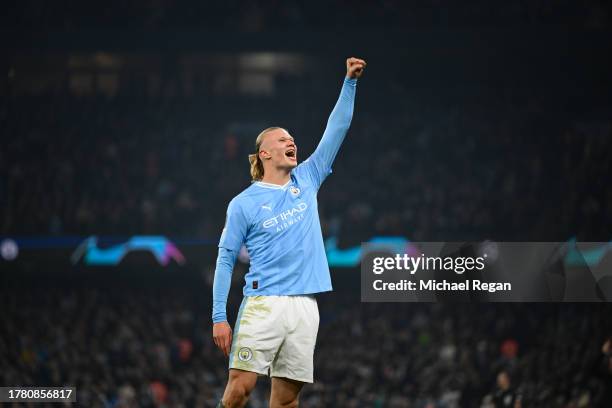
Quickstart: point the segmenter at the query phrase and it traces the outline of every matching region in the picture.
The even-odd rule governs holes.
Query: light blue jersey
[[[351,123],[357,80],[345,78],[339,99],[330,116],[322,138],[314,153],[305,161],[292,170],[289,182],[283,186],[260,182],[255,182],[232,200],[228,206],[226,222],[219,244],[220,249],[213,290],[213,322],[226,321],[225,307],[235,255],[244,243],[250,256],[250,266],[243,291],[244,296],[271,295],[298,295],[318,293],[333,290],[324,247],[317,205],[317,193],[324,180],[331,172],[331,166]],[[228,259],[223,258],[225,252],[230,254]]]

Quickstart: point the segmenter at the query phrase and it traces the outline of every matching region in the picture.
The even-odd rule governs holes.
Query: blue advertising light
[[[82,258],[86,265],[118,265],[128,253],[136,251],[147,251],[151,253],[160,265],[167,266],[172,258],[179,264],[184,264],[185,258],[178,248],[173,243],[163,236],[135,236],[123,243],[103,248],[98,247],[98,239],[95,235],[86,239],[74,252],[71,256],[72,263],[75,264]]]

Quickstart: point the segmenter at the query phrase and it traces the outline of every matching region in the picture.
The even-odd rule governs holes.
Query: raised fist
[[[346,60],[347,73],[347,77],[352,78],[352,79],[361,77],[366,66],[366,62],[364,60],[352,57]]]

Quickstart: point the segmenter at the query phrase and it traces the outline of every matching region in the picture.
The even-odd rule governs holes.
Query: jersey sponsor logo
[[[303,213],[309,206],[303,202],[298,204],[292,208],[282,212],[276,216],[265,220],[263,223],[263,228],[270,228],[285,224],[291,225],[295,222],[299,221],[303,217]]]
[[[262,205],[261,208],[264,209],[271,211],[272,210],[270,205]]]

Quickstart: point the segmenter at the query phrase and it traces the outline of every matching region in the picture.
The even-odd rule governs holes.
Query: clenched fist
[[[347,73],[347,77],[353,79],[361,77],[366,66],[366,62],[362,59],[351,57],[346,60]]]

